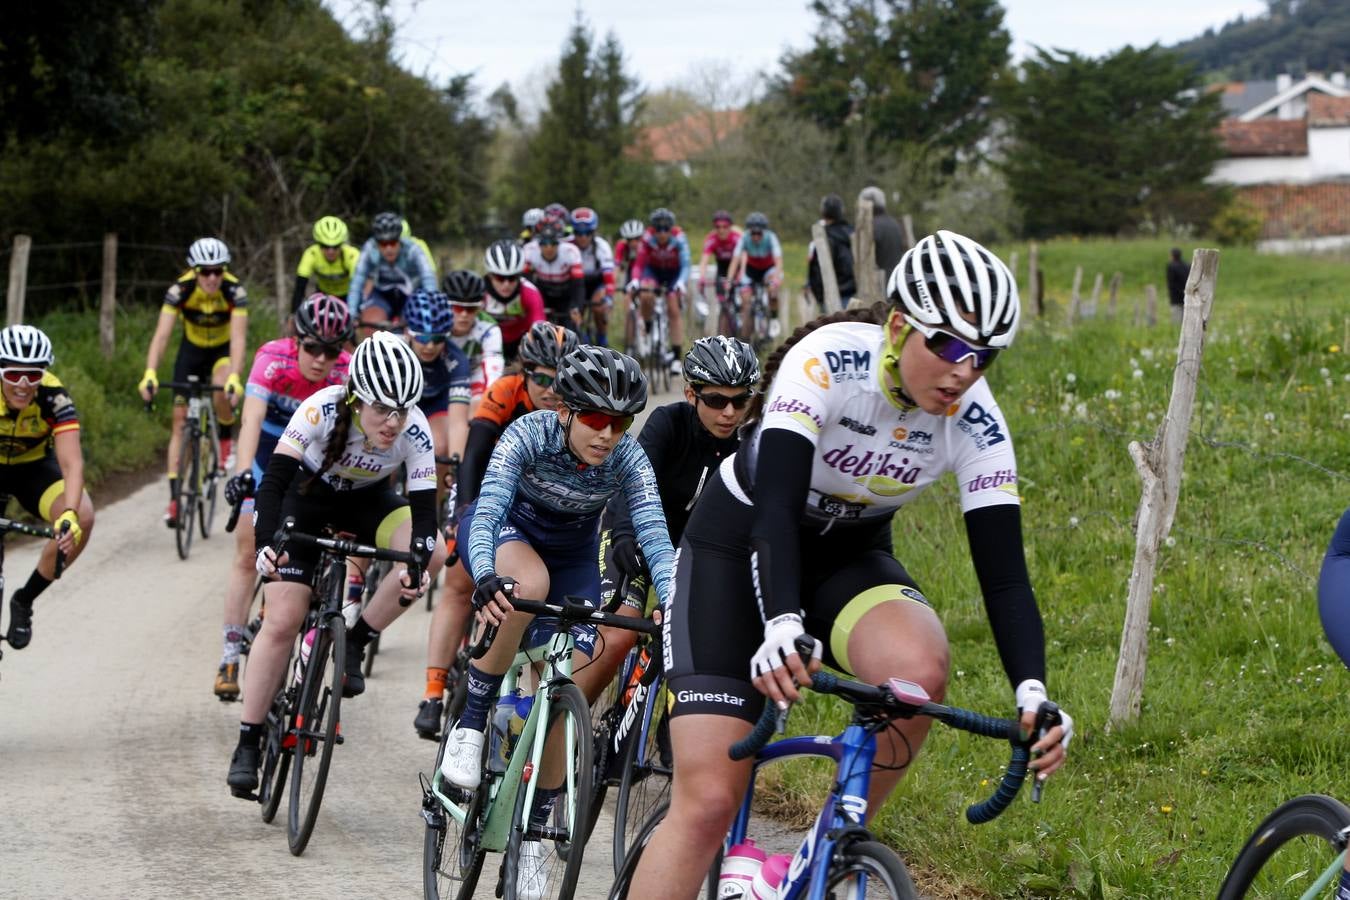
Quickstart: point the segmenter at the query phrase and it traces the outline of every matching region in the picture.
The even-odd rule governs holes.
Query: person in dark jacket
[[[885,194],[879,187],[870,186],[860,192],[859,201],[870,200],[873,206],[873,230],[876,264],[888,279],[907,247],[903,231],[899,222],[886,212]]]
[[[1182,259],[1182,251],[1178,248],[1172,248],[1170,260],[1166,268],[1166,279],[1173,320],[1179,322],[1182,316],[1185,286],[1189,277],[1190,265]]]
[[[851,243],[852,228],[844,218],[843,201],[836,193],[823,197],[821,204],[821,213],[833,263],[835,277],[842,306],[846,307],[848,303],[857,292]],[[821,272],[812,243],[809,254],[808,281],[813,294],[824,307],[825,296]]]

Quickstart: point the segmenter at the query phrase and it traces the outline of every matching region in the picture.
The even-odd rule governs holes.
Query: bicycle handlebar
[[[592,607],[584,597],[566,596],[562,604],[512,598],[511,605],[514,610],[535,615],[553,616],[560,619],[562,627],[582,623],[608,626],[655,636],[660,633],[662,626],[649,619],[619,615]],[[497,626],[489,625],[470,652],[471,659],[480,659],[490,648],[497,634]]]
[[[295,525],[295,520],[289,516],[274,536],[274,544],[279,556],[287,542],[331,551],[340,555],[369,558],[377,560],[405,563],[411,568],[418,565],[412,552],[381,548],[343,538],[318,536],[292,530]]]
[[[10,519],[0,518],[0,535],[13,531],[32,536],[56,540],[59,536],[67,533],[70,527],[69,522],[63,522],[59,533],[49,526],[31,525]],[[58,550],[54,566],[54,580],[60,578],[64,568],[66,557],[64,553]]]
[[[1032,739],[1022,740],[1018,720],[992,717],[964,709],[900,695],[894,681],[889,685],[872,685],[844,679],[826,671],[812,674],[812,689],[819,693],[839,695],[855,705],[872,705],[880,708],[893,718],[910,718],[919,714],[939,720],[951,727],[986,737],[1007,739],[1012,745],[1011,758],[1001,782],[990,797],[967,807],[966,819],[973,824],[981,824],[992,820],[1006,810],[1016,796],[1027,776]],[[731,747],[728,753],[734,761],[749,758],[764,748],[778,729],[779,711],[768,702],[763,713],[749,736]]]

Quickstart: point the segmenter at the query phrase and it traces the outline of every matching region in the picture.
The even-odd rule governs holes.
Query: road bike
[[[1219,891],[1219,900],[1240,900],[1244,898],[1300,898],[1304,900],[1330,900],[1335,895],[1350,836],[1350,808],[1329,796],[1310,794],[1295,798],[1281,805],[1262,822],[1248,840],[1235,860]]]
[[[754,759],[754,767],[743,803],[727,835],[724,850],[745,840],[750,820],[756,778],[764,766],[792,758],[817,757],[833,760],[836,772],[831,790],[814,824],[800,843],[777,894],[779,898],[822,900],[831,896],[916,898],[915,888],[899,855],[873,837],[864,823],[877,737],[896,719],[924,715],[971,733],[1009,741],[1013,749],[1002,780],[992,797],[967,807],[966,819],[973,824],[988,823],[1011,804],[1027,775],[1032,740],[1021,740],[1019,721],[984,716],[971,711],[933,703],[920,685],[894,678],[878,686],[844,679],[824,671],[812,675],[812,690],[844,699],[854,707],[851,722],[840,735],[816,735],[770,740],[783,725],[781,713],[769,703],[751,735],[728,750],[732,759]],[[657,809],[627,854],[609,897],[624,898],[648,840],[667,810]],[[1047,701],[1038,712],[1038,730],[1058,722],[1058,708]],[[710,871],[710,882],[720,866],[720,858]]]
[[[196,376],[189,375],[186,382],[163,382],[160,387],[181,390],[187,394],[188,408],[183,430],[178,466],[178,513],[175,529],[177,552],[181,559],[188,560],[194,533],[194,524],[199,528],[203,540],[209,537],[216,509],[219,487],[225,475],[212,393],[225,390],[223,386],[203,382]]]
[[[483,778],[477,789],[465,790],[448,783],[439,771],[452,730],[445,727],[431,778],[423,777],[422,815],[426,824],[423,860],[424,895],[431,900],[472,897],[488,852],[504,852],[497,888],[498,897],[516,900],[521,872],[547,897],[571,898],[581,867],[592,790],[593,752],[589,705],[571,678],[575,624],[605,625],[654,634],[658,629],[646,620],[620,616],[592,608],[584,598],[568,597],[560,604],[511,598],[513,607],[520,612],[557,617],[558,628],[545,645],[518,652],[498,697],[513,697],[522,667],[542,664],[538,688],[518,736],[505,736],[505,766],[482,764]],[[560,791],[544,824],[532,822],[536,789],[561,767]],[[462,681],[452,697],[450,715],[457,720],[466,696]],[[495,628],[488,628],[472,654],[480,657],[494,637]],[[485,757],[492,752],[494,740],[484,741]],[[525,842],[538,842],[539,846],[522,853]]]
[[[637,360],[646,374],[653,391],[668,391],[670,387],[670,370],[671,362],[668,314],[665,301],[666,291],[662,286],[655,290],[650,318],[644,318],[639,297],[634,295],[630,300],[625,331],[626,348],[629,355]]]
[[[0,518],[0,612],[4,607],[3,599],[4,593],[4,535],[10,532],[14,532],[53,540],[57,538],[57,532],[45,525],[32,525],[5,518]],[[54,580],[60,578],[65,564],[65,555],[58,550],[55,561]],[[7,495],[0,495],[0,514],[6,509],[11,498]],[[8,630],[0,628],[0,642],[4,641]],[[68,524],[63,523],[62,534],[68,529]],[[0,660],[5,655],[0,651]]]
[[[411,572],[416,566],[411,553],[364,545],[345,536],[323,537],[294,531],[294,518],[287,518],[275,538],[279,556],[287,545],[312,546],[323,551],[315,568],[311,605],[292,648],[291,659],[301,661],[294,672],[288,660],[286,676],[265,717],[261,753],[260,789],[254,798],[262,805],[262,821],[270,823],[277,812],[289,773],[290,783],[287,829],[290,852],[297,857],[303,853],[311,836],[322,800],[334,747],[344,742],[340,727],[340,709],[345,673],[346,623],[341,612],[347,589],[347,558],[352,556],[406,564]]]
[[[748,340],[756,351],[761,351],[769,346],[772,340],[770,333],[770,315],[767,288],[763,281],[752,281],[747,285],[743,285],[737,293],[740,298],[738,308],[745,315],[749,316],[748,338],[745,337],[746,321],[738,316],[736,336]]]

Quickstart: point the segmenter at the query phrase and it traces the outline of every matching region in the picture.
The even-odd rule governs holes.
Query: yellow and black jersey
[[[167,290],[161,311],[182,316],[186,341],[204,348],[218,347],[229,342],[229,323],[232,316],[247,316],[246,290],[229,271],[224,274],[220,292],[208,295],[198,286],[194,270],[188,270]]]
[[[79,429],[79,421],[73,401],[63,384],[50,372],[46,372],[39,385],[34,400],[21,410],[12,410],[0,399],[3,412],[0,416],[0,465],[12,465],[40,460],[50,452],[53,435]]]
[[[350,279],[357,266],[360,254],[359,249],[347,244],[341,245],[337,260],[330,263],[323,257],[322,248],[319,244],[311,244],[303,253],[296,271],[297,277],[307,280],[313,279],[318,289],[325,293],[342,298],[348,296]]]

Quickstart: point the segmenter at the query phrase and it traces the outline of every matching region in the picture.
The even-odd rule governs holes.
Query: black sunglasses
[[[336,359],[340,356],[342,349],[341,345],[322,343],[324,342],[306,340],[301,343],[301,349],[306,353],[312,356],[332,359]]]
[[[204,277],[219,276],[223,275],[224,270],[223,267],[200,267],[196,270],[198,275]]]
[[[701,392],[695,392],[696,399],[702,402],[711,409],[719,411],[726,409],[727,405],[731,405],[737,410],[742,410],[746,408],[754,395],[754,391],[748,391],[741,394],[730,396],[713,393]]]
[[[530,370],[524,373],[528,379],[537,385],[542,388],[548,388],[552,386],[556,379],[556,375],[551,375],[534,370]]]

